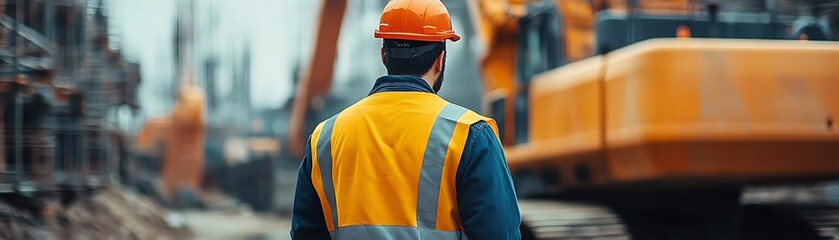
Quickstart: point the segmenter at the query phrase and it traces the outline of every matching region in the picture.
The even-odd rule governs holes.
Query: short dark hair
[[[433,42],[413,41],[405,40],[385,39],[383,42],[383,48],[385,53],[383,60],[385,66],[387,70],[388,75],[407,75],[422,76],[430,70],[439,54],[444,51],[446,46],[444,42]],[[392,48],[414,48],[424,46],[430,44],[434,44],[438,45],[434,49],[419,55],[412,58],[394,58],[388,54]]]

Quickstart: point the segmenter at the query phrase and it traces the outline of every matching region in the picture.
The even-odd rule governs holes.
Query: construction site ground
[[[227,196],[210,194],[207,209],[165,210],[149,198],[118,187],[110,187],[83,193],[66,202],[61,195],[27,196],[23,193],[14,193],[4,194],[0,203],[0,240],[11,239],[209,239],[247,239],[280,240],[289,239],[290,218],[271,213],[254,213],[250,208]]]
[[[176,227],[184,227],[190,229],[196,239],[248,239],[271,240],[289,240],[290,218],[273,212],[262,213],[253,211],[248,205],[233,197],[210,189],[201,195],[206,208],[200,209],[172,210],[167,217],[167,222]]]
[[[290,218],[280,217],[268,214],[257,214],[246,212],[235,212],[220,210],[199,211],[189,211],[179,212],[187,223],[189,227],[195,234],[197,239],[242,239],[265,240],[285,240],[290,239],[289,234]]]
[[[169,222],[170,214],[158,207],[156,203],[141,195],[114,186],[93,191],[87,191],[56,193],[9,193],[3,194],[0,203],[0,239],[42,239],[46,240],[59,239],[191,239],[195,237],[187,226],[175,226]]]

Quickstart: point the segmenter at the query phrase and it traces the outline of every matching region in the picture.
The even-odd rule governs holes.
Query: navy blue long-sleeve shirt
[[[519,225],[521,220],[515,192],[502,147],[492,129],[486,122],[481,121],[471,125],[462,157],[457,172],[456,181],[457,207],[466,236],[471,240],[493,240],[520,239]],[[311,147],[307,144],[306,153],[299,169],[293,209],[291,238],[295,240],[317,240],[330,239],[319,198],[311,181],[312,162],[311,157]],[[389,75],[378,79],[370,94],[391,91],[415,91],[434,92],[427,82],[415,76],[397,76]]]

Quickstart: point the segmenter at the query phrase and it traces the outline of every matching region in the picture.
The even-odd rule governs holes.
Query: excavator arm
[[[518,90],[518,86],[516,82],[516,65],[515,61],[516,55],[518,27],[518,21],[526,12],[527,0],[469,0],[468,4],[472,22],[476,32],[476,36],[484,47],[484,51],[480,55],[480,68],[483,78],[485,95],[484,104],[493,111],[500,111],[505,115],[504,119],[513,119],[514,112],[509,110],[514,109],[514,101],[503,101],[512,98]],[[502,130],[500,134],[505,144],[512,144],[513,132],[508,130],[514,127],[515,121],[502,121],[498,123]]]
[[[347,4],[347,0],[322,0],[321,4],[314,38],[315,42],[310,59],[302,68],[301,74],[298,79],[298,83],[294,99],[289,131],[289,149],[293,155],[300,156],[304,154],[307,136],[310,129],[307,129],[307,122],[315,119],[307,119],[309,112],[313,106],[312,102],[330,91],[334,71],[333,67],[337,54],[337,44],[343,19]],[[315,105],[314,107],[323,107]]]

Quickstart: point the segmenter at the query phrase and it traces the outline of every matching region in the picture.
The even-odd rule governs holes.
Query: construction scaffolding
[[[0,192],[74,189],[101,186],[115,181],[130,140],[125,134],[115,127],[115,108],[130,108],[134,113],[138,110],[136,90],[140,80],[139,65],[126,61],[119,51],[109,48],[107,9],[103,0],[0,0],[1,5],[4,9],[0,24],[0,86],[0,141],[0,172]]]

